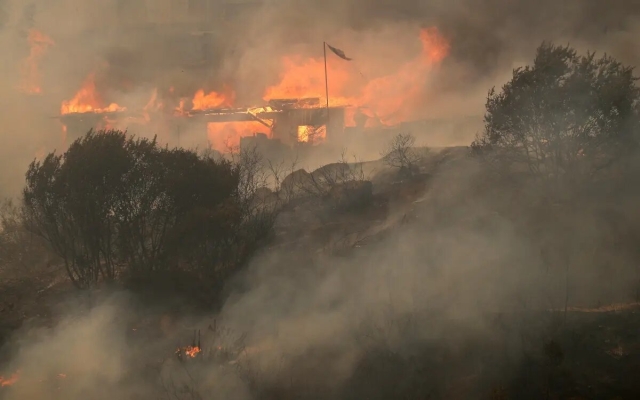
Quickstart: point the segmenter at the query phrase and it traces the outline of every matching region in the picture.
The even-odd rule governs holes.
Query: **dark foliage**
[[[494,88],[490,91],[487,99],[484,131],[471,146],[477,154],[483,154],[503,172],[520,169],[559,186],[579,184],[605,170],[638,148],[638,140],[640,90],[636,85],[632,67],[625,66],[607,55],[597,59],[593,53],[581,56],[573,48],[544,43],[538,49],[533,65],[514,70],[512,79],[498,93]]]
[[[80,288],[90,287],[102,280],[111,281],[119,277],[140,278],[162,275],[174,276],[177,271],[188,272],[188,276],[209,284],[220,281],[246,258],[258,238],[243,234],[251,230],[245,225],[254,219],[244,209],[239,190],[241,167],[229,162],[199,155],[188,150],[159,148],[155,140],[129,137],[122,131],[91,132],[74,142],[64,155],[49,154],[42,162],[34,161],[27,172],[27,184],[24,190],[24,216],[29,229],[46,240],[63,261],[72,282]]]

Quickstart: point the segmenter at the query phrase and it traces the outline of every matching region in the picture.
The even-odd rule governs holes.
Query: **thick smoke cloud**
[[[8,400],[29,398],[34,399],[50,398],[55,399],[90,397],[95,398],[109,398],[107,394],[99,394],[106,389],[113,394],[116,383],[121,387],[131,361],[131,352],[126,351],[124,337],[125,331],[118,316],[123,307],[121,300],[112,298],[105,301],[100,307],[85,312],[65,310],[74,317],[64,319],[51,331],[32,331],[22,337],[17,354],[10,365],[20,368],[17,373],[19,379],[32,383],[27,385],[17,385],[6,394]]]
[[[192,96],[197,89],[218,90],[225,84],[233,86],[239,99],[249,104],[261,101],[265,86],[277,82],[282,55],[297,54],[321,58],[321,42],[325,40],[339,44],[359,61],[353,63],[361,71],[382,72],[417,53],[416,28],[436,25],[451,42],[451,54],[429,88],[432,99],[426,107],[429,117],[455,118],[470,115],[480,116],[487,89],[504,81],[512,67],[529,61],[534,49],[543,40],[570,43],[582,50],[606,51],[625,62],[635,64],[640,58],[633,44],[638,28],[634,19],[640,12],[639,6],[632,1],[618,0],[606,3],[592,0],[526,2],[501,0],[467,1],[300,1],[286,0],[257,3],[246,10],[240,20],[215,24],[214,48],[209,49],[214,67],[207,70],[190,70],[183,67],[201,55],[202,45],[189,38],[189,34],[175,35],[175,31],[196,31],[202,28],[186,22],[167,29],[137,21],[135,2],[130,2],[119,19],[116,10],[125,6],[123,2],[59,0],[44,2],[5,0],[0,3],[0,41],[6,62],[2,64],[2,142],[0,191],[5,195],[15,195],[20,188],[25,165],[37,154],[65,147],[57,117],[61,101],[72,97],[89,73],[98,71],[97,87],[106,100],[142,107],[141,100],[157,87],[165,91],[172,87],[174,96]],[[43,58],[39,66],[42,76],[43,95],[28,96],[16,90],[20,64],[29,54],[27,35],[30,28],[37,29],[51,37],[57,43]],[[145,7],[150,20],[158,15],[171,16],[182,2],[164,0]],[[185,144],[192,145],[206,143],[202,132],[185,135]],[[447,144],[445,135],[437,144]]]

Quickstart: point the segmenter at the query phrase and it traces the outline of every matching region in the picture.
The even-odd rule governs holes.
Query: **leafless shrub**
[[[393,168],[397,168],[401,174],[412,175],[416,172],[421,158],[420,154],[414,149],[415,141],[415,137],[409,133],[400,133],[391,140],[381,155],[385,164]]]
[[[283,160],[279,163],[275,163],[270,160],[267,161],[269,173],[270,173],[270,182],[274,194],[280,203],[283,206],[289,203],[295,196],[295,191],[293,185],[285,184],[286,177],[291,176],[296,170],[297,162],[297,158],[288,163]]]

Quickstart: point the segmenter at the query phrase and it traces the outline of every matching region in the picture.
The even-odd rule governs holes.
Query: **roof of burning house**
[[[321,105],[319,98],[303,98],[301,99],[273,99],[268,101],[267,105],[255,107],[215,108],[200,110],[190,110],[175,116],[179,117],[198,118],[211,122],[249,122],[256,121],[271,129],[272,124],[268,121],[284,115],[296,119],[307,121],[311,124],[319,122],[326,117],[325,112],[326,108]],[[91,112],[81,113],[71,113],[58,117],[64,121],[87,121],[99,119],[105,116],[116,117],[142,115],[142,112],[123,110],[119,111],[100,113]],[[330,107],[329,109],[337,110],[347,108],[344,106],[339,107]]]

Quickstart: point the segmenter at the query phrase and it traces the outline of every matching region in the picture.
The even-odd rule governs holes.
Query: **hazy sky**
[[[321,57],[322,41],[326,40],[354,57],[352,79],[366,79],[371,75],[389,73],[416,56],[420,49],[419,28],[436,26],[450,43],[450,54],[436,73],[426,81],[424,115],[431,117],[451,117],[482,114],[484,99],[489,88],[506,80],[513,67],[530,61],[536,46],[545,40],[571,44],[579,48],[606,51],[625,62],[636,64],[640,59],[635,43],[640,5],[632,0],[511,1],[507,0],[452,1],[386,0],[311,1],[273,0],[249,7],[243,19],[204,23],[202,27],[212,30],[219,47],[211,50],[214,67],[194,73],[181,67],[200,57],[202,45],[174,32],[197,31],[200,27],[188,18],[187,1],[147,1],[146,22],[174,22],[174,28],[155,28],[149,23],[137,23],[136,8],[133,0],[124,14],[128,17],[118,19],[116,0],[52,0],[45,2],[21,0],[0,0],[0,41],[6,62],[0,64],[0,114],[4,123],[0,131],[0,195],[15,194],[20,189],[27,164],[36,156],[65,146],[58,117],[61,102],[72,98],[90,73],[95,73],[97,89],[107,102],[143,107],[154,88],[173,88],[175,95],[192,96],[197,89],[218,90],[224,85],[232,85],[237,97],[249,103],[259,102],[267,86],[277,84],[284,56]],[[36,29],[51,38],[55,45],[46,45],[33,59],[38,68],[28,76],[37,77],[42,93],[38,95],[24,94],[19,89],[30,54],[29,29]],[[194,132],[194,139],[205,134]]]

